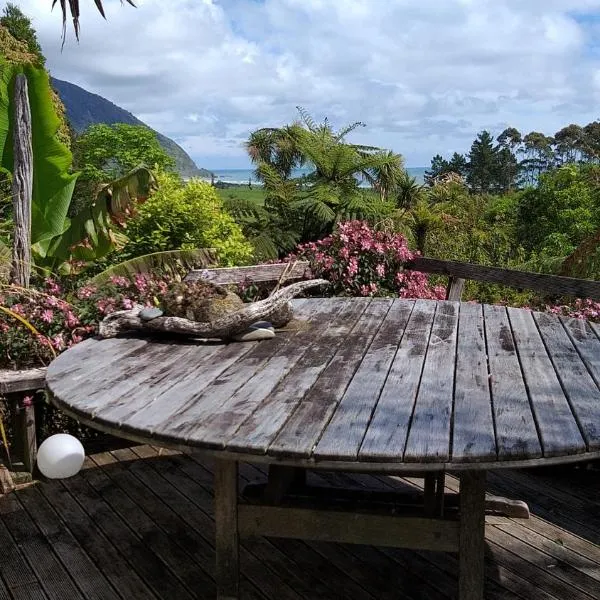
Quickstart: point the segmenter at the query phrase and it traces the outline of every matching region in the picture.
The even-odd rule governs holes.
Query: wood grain
[[[459,309],[459,303],[449,302],[438,302],[426,354],[424,366],[407,440],[404,460],[408,462],[446,462],[450,456],[450,442],[454,379]]]
[[[456,278],[495,283],[519,289],[527,289],[559,296],[565,295],[600,300],[600,282],[559,276],[526,272],[453,261],[449,261],[420,257],[416,257],[407,264],[405,268],[422,272],[445,275]]]
[[[460,478],[460,536],[459,567],[459,600],[484,600],[484,561],[485,539],[485,487],[486,475],[484,471],[475,471],[462,474]]]
[[[353,325],[345,343],[338,350],[309,392],[304,398],[271,445],[268,452],[275,455],[311,456],[329,420],[363,358],[390,307],[389,302],[378,299],[371,300],[365,299],[360,304],[366,303],[366,307],[357,319],[353,316],[349,321]]]
[[[256,283],[273,282],[277,282],[283,277],[282,282],[303,279],[309,275],[309,263],[306,261],[299,261],[292,263],[282,263],[255,265],[238,267],[217,268],[192,270],[185,277],[185,282],[192,282],[200,280],[209,281],[216,284],[221,285],[242,283],[246,281]]]
[[[31,268],[31,219],[33,184],[32,128],[27,79],[23,73],[18,73],[15,78],[14,85],[14,118],[12,130],[14,166],[12,176],[13,222],[13,248],[11,278],[11,283],[27,288],[29,284]]]
[[[530,397],[544,456],[576,453],[585,451],[585,446],[579,428],[544,345],[534,320],[532,312],[509,307],[507,310],[511,324],[521,367]]]
[[[31,369],[14,371],[10,370],[0,370],[0,395],[26,391],[33,391],[45,388],[46,368],[35,368]]]
[[[505,307],[484,305],[485,331],[489,365],[497,448],[499,460],[508,460],[535,458],[543,455],[533,414],[515,347],[515,343]]]
[[[214,486],[215,490],[216,570],[215,576],[217,588],[217,600],[233,600],[238,598],[239,590],[239,550],[238,527],[238,473],[237,462],[231,461],[217,460],[215,464],[215,477]]]
[[[359,450],[389,371],[413,307],[413,302],[397,300],[392,304],[379,329],[337,407],[314,452],[315,458],[344,457],[348,459],[356,459]]]
[[[417,299],[411,314],[398,348],[359,452],[359,460],[401,461],[404,454],[411,419],[418,390],[437,303]]]
[[[570,406],[585,441],[588,450],[600,449],[600,391],[591,375],[561,323],[553,316],[543,313],[534,313],[534,318],[541,334],[554,368],[561,382],[564,391],[568,398]]]
[[[344,301],[339,303],[337,313],[331,315],[329,322],[317,329],[306,351],[301,357],[293,371],[280,381],[270,394],[243,423],[232,438],[226,444],[227,448],[233,450],[249,450],[265,453],[278,432],[323,372],[338,349],[345,341],[355,321],[363,310],[363,305],[350,306]]]
[[[461,305],[458,335],[453,415],[452,460],[457,461],[488,461],[497,459],[497,454],[487,360],[487,353],[484,336],[483,311],[481,305],[465,303]]]
[[[204,386],[201,392],[193,395],[193,402],[185,402],[185,409],[170,417],[157,427],[162,435],[176,439],[188,439],[196,434],[203,435],[208,418],[223,416],[225,418],[235,416],[229,411],[224,416],[222,408],[239,391],[243,393],[245,384],[256,374],[264,369],[272,360],[276,361],[279,354],[286,345],[293,343],[297,335],[310,336],[310,330],[305,321],[310,317],[326,319],[335,309],[332,305],[323,303],[317,307],[311,306],[306,302],[301,301],[294,304],[295,319],[284,331],[280,331],[273,339],[254,344],[251,350],[209,382],[209,386]],[[245,393],[253,391],[249,387]]]
[[[47,380],[52,399],[64,412],[104,431],[141,441],[150,439],[175,448],[212,450],[224,458],[243,455],[265,463],[276,461],[288,466],[344,467],[350,469],[407,470],[416,464],[419,471],[503,468],[515,461],[529,465],[582,460],[598,453],[596,392],[599,368],[600,340],[592,326],[560,322],[554,314],[542,317],[514,308],[509,319],[506,308],[443,301],[354,298],[295,299],[295,319],[271,340],[250,343],[186,342],[177,339],[125,338],[85,341],[61,355],[48,369]]]

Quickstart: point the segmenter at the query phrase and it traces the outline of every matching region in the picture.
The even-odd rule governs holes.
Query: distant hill
[[[121,123],[148,126],[132,114],[99,95],[91,93],[80,87],[68,82],[52,78],[52,84],[58,93],[66,109],[67,118],[71,126],[76,133],[81,133],[90,125],[100,123],[110,124]],[[199,177],[210,178],[212,173],[205,169],[198,168],[189,155],[176,142],[160,133],[155,132],[161,145],[165,150],[175,161],[177,170],[182,177]]]

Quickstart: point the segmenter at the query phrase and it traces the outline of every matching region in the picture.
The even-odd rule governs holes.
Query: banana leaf
[[[195,268],[205,268],[217,265],[216,254],[214,249],[200,249],[166,251],[140,256],[113,266],[94,277],[89,283],[98,286],[108,283],[111,278],[118,276],[130,277],[136,274],[145,274],[153,272],[162,272],[174,275],[179,274],[183,271],[187,272]]]
[[[45,264],[63,272],[69,272],[68,260],[72,259],[85,262],[93,261],[106,255],[113,250],[122,248],[128,241],[121,227],[126,217],[134,213],[136,205],[144,201],[157,187],[155,175],[146,167],[139,166],[120,178],[102,186],[91,204],[71,219],[65,218],[66,227],[62,234],[53,239],[47,250]]]

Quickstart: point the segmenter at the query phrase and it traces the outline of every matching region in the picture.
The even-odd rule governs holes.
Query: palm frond
[[[64,46],[66,35],[67,12],[69,12],[73,22],[73,26],[75,34],[77,40],[79,40],[80,24],[80,4],[79,0],[68,0],[68,8],[67,5],[67,0],[53,0],[51,8],[54,9],[55,5],[59,2],[62,14],[62,45]],[[103,18],[106,18],[102,0],[94,0],[97,9]],[[121,0],[122,5],[124,1],[135,8],[136,6],[132,0]]]
[[[90,280],[91,285],[100,286],[109,282],[112,277],[120,276],[129,278],[134,275],[156,272],[167,273],[173,275],[179,275],[192,269],[209,267],[217,264],[216,254],[213,249],[200,249],[167,251],[143,255],[110,267]]]

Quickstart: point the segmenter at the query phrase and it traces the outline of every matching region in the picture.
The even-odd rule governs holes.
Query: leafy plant
[[[223,208],[222,201],[210,184],[197,180],[192,180],[184,185],[176,174],[160,173],[158,177],[158,190],[144,203],[139,208],[137,212],[127,223],[127,236],[129,240],[123,251],[111,258],[120,261],[160,251],[182,250],[193,250],[197,248],[215,248],[220,264],[229,266],[246,263],[252,258],[253,249],[245,238],[239,226]]]
[[[315,276],[324,278],[331,282],[332,292],[337,295],[362,296],[385,296],[396,295],[400,297],[445,298],[445,289],[431,286],[426,275],[413,271],[404,270],[403,265],[416,255],[408,248],[405,238],[401,235],[382,230],[374,230],[365,222],[357,221],[339,223],[333,233],[321,240],[301,245],[287,260],[308,260]]]
[[[277,217],[268,219],[256,209],[249,215],[255,219],[251,223],[247,214],[245,226],[254,229],[251,237],[260,241],[260,246],[273,255],[275,250],[281,252],[290,249],[284,246],[294,239],[304,241],[317,239],[331,232],[334,224],[342,220],[361,218],[376,221],[388,216],[393,207],[388,201],[403,173],[401,156],[369,146],[351,144],[345,141],[346,135],[365,124],[356,122],[338,131],[334,130],[327,120],[319,125],[299,106],[300,121],[280,128],[263,128],[252,133],[246,146],[266,193],[265,209]],[[309,173],[300,177],[294,177],[294,170],[303,166],[309,168]],[[231,202],[230,208],[237,216],[244,210],[240,207],[236,208]],[[361,188],[361,182],[366,182],[374,188],[375,192]]]
[[[179,250],[159,252],[140,256],[114,265],[92,278],[89,283],[99,287],[108,283],[116,277],[123,277],[131,279],[136,275],[163,273],[170,276],[183,276],[193,269],[210,267],[216,264],[215,252],[210,249],[194,249],[192,250]]]

